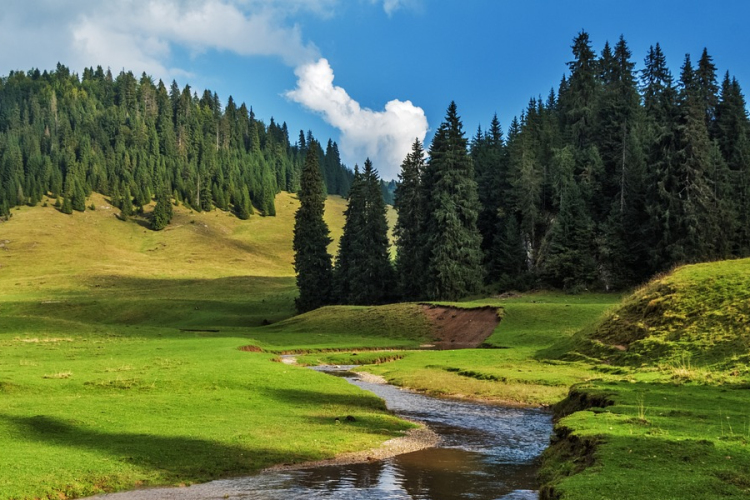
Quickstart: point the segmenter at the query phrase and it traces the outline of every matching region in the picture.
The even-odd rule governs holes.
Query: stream
[[[400,416],[425,423],[439,435],[441,440],[437,447],[400,455],[380,461],[343,465],[328,465],[288,471],[271,471],[252,476],[215,481],[186,488],[166,488],[126,492],[98,497],[106,500],[223,499],[293,500],[322,499],[342,500],[346,499],[379,500],[391,499],[440,500],[466,499],[481,500],[529,500],[538,498],[536,478],[539,457],[548,444],[552,428],[551,415],[541,410],[505,407],[478,403],[434,398],[386,385],[365,382],[349,371],[352,367],[316,367],[320,371],[337,371],[349,382],[373,393],[384,399],[389,409]]]

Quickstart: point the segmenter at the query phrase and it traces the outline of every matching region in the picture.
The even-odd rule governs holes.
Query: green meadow
[[[222,212],[190,213],[179,207],[170,228],[157,234],[145,228],[142,220],[119,221],[105,199],[95,195],[96,210],[65,217],[51,207],[21,208],[0,231],[0,498],[69,498],[148,485],[183,484],[254,472],[271,465],[328,458],[340,453],[374,447],[414,426],[389,415],[380,399],[333,377],[276,362],[273,352],[245,352],[239,348],[252,345],[279,351],[314,345],[322,348],[361,346],[415,347],[423,334],[402,316],[399,330],[381,333],[368,318],[369,329],[351,330],[335,321],[339,314],[310,318],[319,328],[313,331],[295,327],[293,316],[294,279],[292,272],[291,229],[297,201],[286,193],[278,196],[279,216],[242,222]],[[340,235],[344,200],[331,197],[327,210],[334,237]],[[335,426],[336,416],[355,415],[357,421]],[[275,324],[285,318],[287,327],[280,329]]]
[[[377,446],[413,426],[389,414],[379,399],[336,378],[276,362],[280,353],[298,353],[300,363],[358,364],[396,384],[439,396],[478,399],[506,404],[550,406],[558,421],[552,445],[545,454],[541,474],[543,498],[586,499],[659,499],[750,498],[750,373],[747,362],[750,351],[750,260],[686,266],[625,296],[542,292],[461,302],[458,307],[498,306],[502,321],[481,348],[451,351],[417,350],[430,339],[430,325],[416,303],[373,307],[329,307],[294,317],[291,238],[296,198],[284,192],[276,197],[277,217],[241,221],[223,212],[191,213],[178,206],[172,223],[164,232],[151,232],[140,218],[122,223],[104,198],[94,195],[96,210],[65,216],[50,207],[20,208],[0,231],[0,498],[70,498],[143,486],[185,484],[250,473],[274,464],[313,460]],[[334,239],[340,235],[345,201],[331,196],[326,211]],[[356,421],[336,426],[335,417],[356,415]]]

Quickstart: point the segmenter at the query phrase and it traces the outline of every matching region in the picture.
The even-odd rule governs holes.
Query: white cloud
[[[162,78],[185,72],[168,67],[172,49],[176,46],[186,47],[196,53],[212,50],[224,50],[247,56],[273,56],[281,58],[286,64],[293,67],[320,57],[317,47],[303,39],[299,26],[289,22],[289,17],[304,11],[325,17],[332,15],[336,0],[125,0],[121,1],[77,0],[58,2],[51,0],[10,0],[0,15],[0,43],[5,48],[0,54],[0,70],[27,69],[32,66],[50,68],[60,61],[79,71],[85,67],[101,65],[117,71],[123,68],[146,72]]]
[[[420,0],[370,0],[372,4],[383,4],[383,9],[389,17],[393,15],[396,11],[403,8],[418,9],[421,5]]]
[[[6,74],[11,70],[36,68],[53,69],[58,61],[79,72],[86,67],[100,65],[117,73],[122,69],[143,72],[166,81],[192,76],[172,63],[174,49],[182,48],[197,54],[213,50],[231,52],[243,56],[277,57],[289,66],[297,68],[298,88],[287,94],[291,99],[322,115],[325,120],[341,131],[340,144],[343,160],[352,165],[370,157],[385,178],[395,177],[399,166],[415,138],[424,139],[428,126],[423,110],[408,101],[391,100],[381,112],[363,108],[342,88],[333,85],[333,72],[314,44],[304,38],[300,26],[293,22],[306,14],[323,18],[333,17],[343,0],[67,0],[5,0],[0,15],[0,74]],[[369,0],[374,5],[381,5],[388,16],[400,9],[419,7],[421,0]]]
[[[334,74],[326,58],[298,67],[295,72],[298,78],[297,88],[286,93],[287,97],[322,115],[327,122],[341,131],[340,149],[344,161],[351,165],[355,163],[361,164],[367,156],[371,159],[383,178],[390,179],[396,177],[401,163],[413,144],[415,138],[424,139],[429,126],[424,111],[409,101],[392,100],[387,103],[383,111],[375,111],[361,107],[357,101],[351,98],[344,89],[333,84]]]

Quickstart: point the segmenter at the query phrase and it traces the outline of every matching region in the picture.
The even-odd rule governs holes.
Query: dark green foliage
[[[750,255],[750,126],[745,99],[736,80],[726,75],[719,90],[714,62],[705,49],[695,69],[687,57],[678,83],[673,78],[659,44],[651,47],[645,59],[638,88],[630,50],[622,36],[613,47],[607,43],[597,58],[587,33],[581,31],[573,41],[573,61],[568,63],[570,74],[563,76],[557,96],[552,92],[545,102],[533,98],[522,115],[511,123],[505,144],[498,147],[492,132],[478,132],[472,143],[472,156],[477,175],[480,210],[478,220],[488,281],[506,290],[544,284],[570,289],[589,287],[619,289],[636,284],[679,263]],[[434,182],[428,175],[423,183],[427,192],[435,191]]]
[[[335,283],[335,296],[341,304],[371,305],[384,303],[394,297],[395,277],[389,254],[388,227],[386,217],[386,210],[381,191],[380,179],[370,160],[366,159],[362,174],[355,169],[355,175],[350,190],[348,207],[345,212],[345,224],[340,242],[334,275]]]
[[[398,214],[398,219],[394,228],[397,250],[396,265],[399,293],[404,300],[416,300],[422,298],[421,282],[424,276],[424,263],[426,259],[423,252],[421,231],[424,225],[424,206],[421,182],[425,167],[424,151],[421,142],[417,139],[414,143],[411,150],[402,163],[394,198],[394,207]]]
[[[223,111],[217,95],[207,90],[199,100],[188,85],[181,90],[175,81],[167,88],[161,80],[156,84],[145,74],[137,80],[131,72],[122,72],[114,78],[100,68],[86,68],[81,78],[60,64],[53,72],[13,72],[2,80],[0,92],[0,201],[12,206],[38,203],[46,193],[71,199],[72,210],[85,210],[85,198],[95,190],[116,199],[128,188],[137,211],[149,204],[162,185],[180,201],[196,211],[228,210],[231,202],[238,217],[248,217],[254,204],[266,215],[275,215],[274,197],[280,190],[297,190],[307,144],[291,146],[286,123],[280,126],[273,121],[267,126],[243,104],[238,107],[231,97]],[[330,177],[327,192],[346,195],[353,174],[340,163],[336,143],[331,143],[332,152],[326,161],[326,175]],[[316,142],[311,133],[305,143]],[[247,200],[240,201],[247,190]]]
[[[73,209],[81,212],[85,211],[86,207],[85,205],[86,199],[85,193],[82,186],[80,182],[76,181],[71,201]]]
[[[151,223],[151,229],[158,231],[164,229],[170,222],[173,215],[173,207],[170,199],[169,192],[163,188],[157,196],[156,203],[152,216]]]
[[[596,278],[596,262],[593,256],[593,232],[594,226],[584,202],[579,185],[574,176],[575,161],[572,146],[567,146],[558,152],[556,159],[556,170],[558,174],[556,189],[559,200],[558,211],[551,225],[549,239],[549,248],[543,267],[546,280],[554,286],[568,290],[580,290]]]
[[[484,256],[485,267],[489,272],[490,279],[496,276],[498,268],[502,263],[503,256],[498,254],[499,248],[495,243],[501,218],[505,216],[505,198],[509,192],[508,179],[507,153],[503,140],[503,135],[497,115],[494,115],[489,130],[483,134],[480,128],[471,144],[471,157],[473,161],[478,188],[478,197],[481,207],[477,221],[477,227],[482,237],[482,248]]]
[[[422,186],[425,211],[423,242],[426,261],[426,269],[422,293],[431,300],[455,300],[479,291],[483,281],[481,238],[476,225],[480,208],[472,162],[467,150],[467,143],[455,103],[451,103],[444,121],[437,130],[430,148],[430,159],[424,171]]]
[[[60,211],[65,214],[69,214],[68,215],[73,213],[73,208],[72,204],[71,199],[70,197],[65,197],[62,204]]]
[[[5,220],[5,221],[9,220],[12,215],[9,208],[7,201],[3,201],[0,205],[0,221]]]
[[[120,210],[121,208],[120,218],[123,220],[127,220],[133,213],[134,209],[133,207],[131,194],[129,188],[126,188],[125,193],[121,201]]]
[[[299,194],[300,206],[295,215],[293,246],[295,254],[294,266],[297,277],[299,296],[296,300],[297,312],[305,312],[330,303],[332,296],[332,258],[327,249],[332,240],[329,235],[329,229],[323,218],[325,197],[323,179],[319,168],[317,144],[313,144],[308,149],[302,173]]]

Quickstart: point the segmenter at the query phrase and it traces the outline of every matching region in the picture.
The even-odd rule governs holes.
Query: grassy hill
[[[658,277],[634,292],[590,330],[581,335],[582,350],[613,362],[635,365],[648,364],[671,364],[675,366],[714,367],[733,370],[746,370],[750,356],[750,259],[744,259],[683,266],[668,274]]]
[[[283,192],[276,199],[278,217],[241,220],[222,212],[194,213],[177,206],[172,224],[161,233],[148,230],[144,218],[121,222],[105,198],[95,194],[90,200],[97,209],[65,216],[50,206],[14,209],[11,220],[0,224],[0,489],[0,498],[67,498],[138,486],[187,483],[252,472],[274,463],[306,461],[376,446],[412,426],[386,413],[381,401],[339,379],[272,362],[276,355],[239,351],[242,346],[260,344],[282,350],[302,346],[353,345],[416,345],[407,329],[382,335],[377,329],[346,337],[341,326],[328,332],[327,341],[303,328],[259,329],[264,321],[275,323],[292,316],[295,290],[292,262],[292,228],[297,199]],[[326,215],[335,240],[340,236],[345,200],[332,196],[327,202]],[[357,422],[336,427],[335,416],[356,414]]]
[[[565,359],[584,359],[613,378],[596,379],[574,386],[567,398],[556,406],[558,421],[552,447],[546,452],[542,477],[545,484],[542,499],[669,499],[750,498],[750,367],[750,259],[683,266],[653,280],[624,299],[621,304],[565,342],[556,344],[548,353],[561,353]]]

